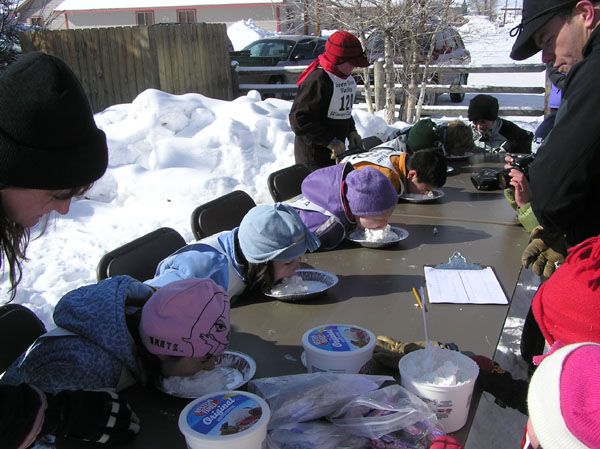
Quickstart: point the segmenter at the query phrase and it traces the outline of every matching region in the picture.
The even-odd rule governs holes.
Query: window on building
[[[177,11],[178,21],[180,23],[195,23],[196,21],[196,10],[179,10]]]
[[[137,25],[140,26],[146,26],[153,25],[154,23],[154,12],[152,11],[137,11],[136,14]]]
[[[41,17],[31,17],[30,20],[30,25],[34,27],[37,27],[42,28],[44,24],[43,18]]]

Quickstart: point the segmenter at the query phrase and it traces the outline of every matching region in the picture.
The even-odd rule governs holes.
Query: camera
[[[490,168],[483,168],[478,172],[472,175],[471,176],[471,181],[477,190],[498,190],[500,189],[498,180],[502,173],[504,169]]]
[[[512,154],[511,156],[513,160],[512,161],[509,168],[504,169],[497,174],[498,179],[498,183],[499,189],[505,189],[510,186],[510,182],[511,178],[509,174],[512,169],[520,170],[528,179],[528,172],[529,166],[534,159],[534,154]]]

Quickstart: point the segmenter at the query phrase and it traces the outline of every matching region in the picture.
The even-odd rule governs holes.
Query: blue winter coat
[[[241,264],[237,259],[235,253],[235,242],[239,227],[231,231],[225,231],[201,240],[196,243],[185,246],[159,263],[154,278],[145,282],[155,287],[160,287],[179,280],[193,278],[210,278],[225,289],[230,297],[241,294],[246,286],[244,272]]]
[[[353,169],[351,163],[345,163],[319,169],[306,176],[301,187],[303,197],[331,214],[331,216],[312,210],[303,209],[296,203],[291,204],[296,210],[305,224],[319,239],[321,244],[319,249],[333,249],[341,243],[347,233],[355,229],[356,223],[353,216],[350,212],[345,197],[344,180],[348,173]]]
[[[67,389],[91,389],[124,387],[133,380],[144,380],[145,374],[136,356],[136,347],[126,325],[126,298],[135,299],[141,304],[150,297],[153,291],[150,287],[128,276],[117,276],[92,285],[79,288],[68,293],[57,303],[53,317],[56,325],[75,335],[66,335],[41,337],[11,365],[1,379],[0,383],[7,384],[30,383],[44,391],[52,393]]]

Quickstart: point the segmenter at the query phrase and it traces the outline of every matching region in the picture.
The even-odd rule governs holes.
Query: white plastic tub
[[[412,352],[402,357],[399,363],[399,368],[401,379],[401,385],[418,396],[426,402],[434,404],[437,416],[445,431],[449,433],[458,430],[464,426],[467,419],[474,387],[479,371],[477,364],[471,359],[459,352],[433,347]],[[456,374],[444,379],[445,366],[456,367]],[[442,376],[435,380],[435,376]]]
[[[251,393],[239,391],[222,391],[203,396],[189,403],[181,412],[179,418],[179,427],[185,438],[189,449],[260,449],[267,433],[267,427],[271,414],[268,404],[260,397]]]
[[[376,337],[371,331],[355,325],[343,324],[327,324],[307,330],[303,335],[302,342],[306,355],[306,368],[309,373],[324,371],[339,373],[354,374],[362,372],[371,360],[376,342]]]

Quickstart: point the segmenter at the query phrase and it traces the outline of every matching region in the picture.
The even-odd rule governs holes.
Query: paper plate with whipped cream
[[[399,195],[399,199],[410,202],[415,203],[423,203],[428,202],[435,201],[444,196],[444,192],[441,190],[434,189],[425,194],[410,193],[406,193],[400,196]]]
[[[256,364],[253,358],[242,352],[226,350],[220,355],[215,357],[215,365],[214,369],[201,371],[192,376],[187,377],[173,376],[160,379],[157,386],[160,390],[170,395],[185,398],[196,398],[208,394],[224,390],[234,390],[240,388],[253,378],[256,372]]]
[[[389,225],[384,228],[375,230],[369,229],[358,229],[347,235],[347,239],[364,247],[373,248],[383,248],[397,245],[400,241],[405,239],[409,236],[409,232],[405,229],[398,227]]]
[[[313,269],[301,269],[296,271],[295,275],[282,280],[273,286],[271,290],[265,293],[266,296],[283,301],[300,301],[309,299],[323,294],[338,283],[338,279],[336,275],[330,272]]]

